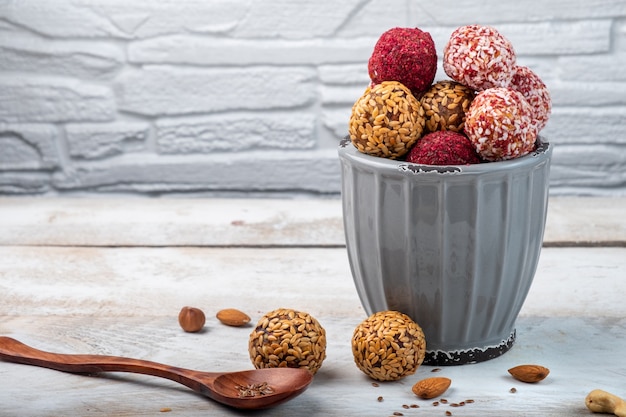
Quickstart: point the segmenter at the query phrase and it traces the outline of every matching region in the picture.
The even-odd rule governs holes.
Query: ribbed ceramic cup
[[[513,345],[515,338],[515,322],[533,280],[542,246],[548,199],[549,175],[552,146],[543,140],[532,154],[513,160],[462,166],[434,166],[413,164],[359,153],[347,138],[338,149],[342,170],[342,194],[343,216],[349,262],[358,294],[367,313],[388,310],[398,310],[412,317],[423,329],[427,344],[426,365],[450,365],[480,362],[502,355]]]

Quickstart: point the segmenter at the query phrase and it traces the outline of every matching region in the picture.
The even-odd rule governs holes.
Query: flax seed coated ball
[[[355,363],[360,370],[373,379],[381,381],[393,381],[415,373],[424,360],[426,345],[425,337],[421,327],[405,314],[395,311],[382,311],[373,314],[356,327],[352,339],[352,350]]]
[[[349,123],[349,134],[352,142],[359,151],[370,155],[396,159],[404,155],[410,148],[422,135],[425,123],[424,112],[420,103],[413,95],[407,87],[397,81],[386,81],[367,88],[363,95],[354,103]]]
[[[473,25],[458,27],[452,34],[444,48],[443,67],[446,74],[454,80],[476,90],[482,90],[497,87],[507,87],[512,79],[514,67],[516,63],[516,55],[511,43],[494,28],[489,26]]]
[[[507,160],[523,156],[534,150],[537,133],[537,128],[533,120],[533,110],[520,92],[506,88],[492,88],[480,92],[474,99],[467,114],[464,130],[480,157],[489,161]]]
[[[386,81],[397,81],[405,85],[416,96],[430,87],[434,79],[437,69],[437,55],[434,42],[430,34],[417,28],[393,28],[383,33],[375,45],[373,52],[368,62],[368,72],[374,85]]]
[[[464,165],[480,163],[480,159],[472,143],[464,134],[451,131],[436,131],[426,135],[417,142],[407,154],[406,161],[412,163],[432,165]]]
[[[509,88],[516,90],[522,94],[533,110],[533,118],[537,126],[538,131],[544,128],[548,121],[551,111],[551,99],[549,91],[540,77],[529,68],[524,66],[516,66],[513,71],[513,76]]]
[[[475,94],[473,90],[457,82],[447,80],[435,83],[421,97],[420,101],[425,113],[425,126],[426,132],[432,132],[440,130],[448,130],[456,132],[463,132],[465,117],[465,113],[468,111]]]
[[[313,374],[318,371],[326,357],[326,335],[325,330],[316,319],[308,313],[286,308],[281,308],[266,313],[259,321],[249,337],[249,352],[250,358],[256,369],[277,367],[306,368]]]

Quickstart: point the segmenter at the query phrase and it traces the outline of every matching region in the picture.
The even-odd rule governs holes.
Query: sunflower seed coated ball
[[[420,102],[425,112],[426,123],[425,124],[426,132],[432,132],[446,130],[463,133],[465,118],[465,113],[468,111],[475,94],[473,90],[457,82],[445,80],[437,82],[421,96]]]
[[[373,314],[357,326],[352,336],[352,350],[355,363],[360,370],[373,379],[381,381],[393,381],[415,373],[424,360],[426,344],[425,337],[421,327],[405,314],[395,311],[381,311]]]
[[[413,144],[422,136],[425,124],[424,111],[420,103],[413,95],[407,87],[397,81],[385,81],[372,87],[368,87],[362,96],[354,103],[349,124],[349,132],[352,143],[359,151],[370,155],[396,159],[406,154]]]
[[[307,313],[285,308],[281,308],[267,313],[260,319],[255,328],[251,333],[249,339],[249,356],[256,369],[281,367],[300,368],[305,368],[314,374],[319,370],[326,356],[326,335],[325,330],[316,319]]]

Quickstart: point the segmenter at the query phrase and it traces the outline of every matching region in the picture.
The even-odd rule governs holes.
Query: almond
[[[413,385],[412,390],[414,394],[423,399],[431,399],[437,397],[441,395],[448,389],[451,384],[451,380],[449,378],[441,377],[431,377],[419,381]]]
[[[216,315],[217,319],[222,323],[229,326],[233,326],[237,327],[245,325],[251,321],[250,317],[246,314],[236,309],[224,309],[219,311]]]
[[[520,365],[507,370],[515,379],[516,379],[522,382],[531,383],[539,382],[547,377],[550,372],[548,368],[538,365],[528,365]]]

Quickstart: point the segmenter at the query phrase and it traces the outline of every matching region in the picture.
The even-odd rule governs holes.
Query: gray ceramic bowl
[[[533,280],[541,250],[547,209],[550,165],[552,146],[543,140],[533,153],[514,160],[462,166],[438,166],[420,165],[361,154],[346,138],[338,149],[342,170],[342,199],[344,224],[349,261],[354,281],[363,306],[368,314],[384,310],[398,310],[412,317],[424,329],[427,345],[426,365],[448,365],[478,362],[500,356],[513,345],[515,338],[515,322]]]

